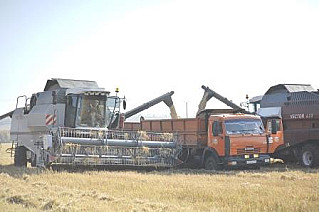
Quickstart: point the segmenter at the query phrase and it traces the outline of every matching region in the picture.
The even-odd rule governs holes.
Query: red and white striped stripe
[[[47,114],[46,117],[46,125],[51,125],[56,124],[56,115],[54,114]]]

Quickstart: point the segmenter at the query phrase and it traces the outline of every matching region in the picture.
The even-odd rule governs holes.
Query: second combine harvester
[[[319,167],[319,92],[307,84],[279,84],[269,88],[267,92],[262,96],[256,97],[250,100],[250,103],[254,104],[256,112],[258,104],[260,107],[257,112],[263,119],[267,133],[269,133],[270,143],[269,153],[274,157],[283,159],[286,161],[294,161],[305,167]]]

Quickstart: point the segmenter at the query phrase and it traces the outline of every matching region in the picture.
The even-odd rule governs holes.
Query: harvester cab
[[[109,96],[109,92],[105,91],[89,91],[85,91],[69,92],[66,96],[66,104],[65,127],[78,127],[101,128],[118,128],[120,118],[121,114],[120,107],[121,103],[126,100],[116,96]]]

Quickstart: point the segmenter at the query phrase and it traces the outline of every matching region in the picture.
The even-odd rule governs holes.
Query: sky
[[[311,84],[315,89],[319,88],[319,1],[269,0],[265,1],[249,0],[204,1],[172,0],[103,0],[99,1],[67,0],[44,1],[0,0],[0,115],[15,109],[16,99],[19,95],[30,95],[43,90],[47,79],[54,78],[93,80],[106,89],[113,92],[117,86],[120,90],[119,95],[126,97],[128,110],[167,92],[174,91],[173,100],[179,117],[186,117],[186,103],[189,117],[195,117],[198,104],[203,94],[202,85],[206,85],[237,104],[245,101],[246,93],[251,97],[264,94],[270,86],[283,83],[302,83]],[[162,103],[144,112],[140,115],[169,116],[169,109]],[[208,108],[224,107],[214,99],[208,104]]]

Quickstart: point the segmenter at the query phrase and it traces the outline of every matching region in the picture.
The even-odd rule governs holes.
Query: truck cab
[[[212,154],[217,163],[223,163],[224,165],[235,166],[239,166],[248,165],[269,163],[269,157],[267,154],[267,140],[265,131],[261,120],[258,116],[243,114],[222,114],[220,115],[210,115],[208,123],[208,136],[207,149],[212,152]],[[209,165],[214,165],[206,158],[210,156],[205,156],[205,167],[209,169]]]

